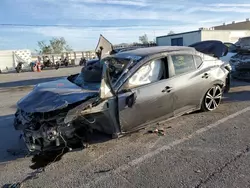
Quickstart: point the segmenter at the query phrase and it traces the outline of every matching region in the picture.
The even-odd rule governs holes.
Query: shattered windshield
[[[110,79],[112,85],[116,85],[119,80],[122,80],[120,79],[122,75],[122,74],[125,70],[127,67],[129,70],[129,66],[131,66],[139,60],[134,60],[134,59],[130,57],[128,58],[124,58],[110,57],[112,58],[107,58],[102,60],[101,62],[102,64],[105,63],[107,65],[108,69],[108,71]]]
[[[91,90],[98,90],[100,87],[101,82],[88,82],[84,80],[84,73],[82,70],[79,74],[72,77],[67,78],[70,79],[68,80],[75,84],[84,89]]]
[[[116,82],[119,77],[120,77],[122,73],[125,69],[126,65],[132,60],[128,59],[122,59],[114,58],[110,58],[105,61],[105,62],[108,66],[109,73],[111,80],[112,83]],[[101,63],[103,63],[102,61]]]
[[[124,56],[120,57],[108,57],[89,66],[83,68],[79,74],[74,76],[68,77],[68,80],[75,84],[84,89],[93,90],[98,90],[100,87],[102,76],[103,65],[107,66],[110,79],[112,85],[114,85],[118,84],[118,81],[123,79],[119,79],[126,68],[131,69],[128,67],[133,67],[134,63],[138,62],[141,58],[132,56],[122,57]]]

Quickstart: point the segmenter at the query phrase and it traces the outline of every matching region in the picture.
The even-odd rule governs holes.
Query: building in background
[[[250,22],[248,17],[246,20],[247,21],[237,22],[233,21],[233,22],[229,24],[223,23],[223,24],[218,26],[214,26],[214,29],[217,30],[250,30]]]
[[[160,36],[156,38],[156,42],[158,46],[187,46],[197,42],[199,42],[207,40],[219,40],[223,42],[227,42],[234,43],[238,41],[238,39],[243,37],[250,36],[250,29],[248,30],[222,30],[206,29],[202,28],[202,29],[194,31],[176,34],[168,35],[164,36]]]
[[[233,22],[230,24],[225,24],[218,26],[217,26],[210,28],[201,28],[198,30],[187,32],[181,33],[162,36],[160,36],[156,38],[156,42],[158,46],[187,46],[197,42],[199,42],[207,40],[219,40],[223,42],[228,42],[233,43],[237,42],[239,38],[250,36],[250,23],[249,19],[245,20],[247,21],[235,23],[237,22]]]

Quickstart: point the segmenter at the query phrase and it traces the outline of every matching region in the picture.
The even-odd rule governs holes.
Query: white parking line
[[[153,151],[146,154],[138,158],[133,160],[127,164],[125,164],[112,171],[112,173],[105,175],[102,176],[98,178],[85,186],[87,187],[91,187],[89,186],[94,185],[99,182],[109,177],[110,175],[111,177],[113,173],[119,173],[137,165],[138,165],[146,160],[151,158],[155,156],[164,151],[166,151],[172,149],[173,147],[178,145],[193,138],[194,137],[199,135],[209,130],[218,126],[223,123],[240,115],[248,111],[250,111],[250,107],[248,107],[244,109],[228,116],[219,120],[216,122],[198,130],[188,136],[177,140],[171,143]]]

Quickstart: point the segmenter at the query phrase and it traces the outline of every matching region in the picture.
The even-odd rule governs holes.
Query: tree
[[[48,54],[52,53],[52,50],[50,45],[46,45],[45,41],[38,41],[38,44],[39,50],[35,50],[38,51],[40,53]]]
[[[174,31],[171,30],[168,34],[169,35],[175,34]]]
[[[148,44],[149,43],[148,40],[148,36],[145,34],[141,36],[139,36],[139,41],[143,44]]]
[[[53,38],[50,40],[48,46],[45,41],[39,41],[38,44],[39,50],[37,50],[39,53],[44,54],[49,54],[54,53],[58,54],[63,52],[66,51],[72,51],[72,50],[63,37],[59,37],[61,38]]]

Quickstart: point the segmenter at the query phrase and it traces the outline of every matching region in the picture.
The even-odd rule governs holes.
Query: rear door
[[[128,80],[120,91],[118,95],[119,117],[120,124],[123,131],[128,132],[142,127],[146,124],[155,120],[163,116],[166,118],[172,117],[174,108],[173,105],[173,99],[172,86],[169,82],[166,76],[168,71],[167,66],[166,67],[167,62],[157,59],[156,59],[145,64],[136,71],[134,73]],[[161,64],[160,69],[157,70],[163,73],[163,77],[159,75],[156,70],[152,72],[147,70],[152,69],[147,66],[153,62],[154,60],[156,64]],[[158,74],[158,76],[154,75]]]
[[[172,64],[171,72],[172,70],[171,79],[172,82],[171,85],[174,85],[173,92],[174,90],[174,114],[176,115],[190,111],[198,108],[203,97],[209,86],[210,80],[210,69],[202,69],[202,60],[200,56],[194,56],[191,54],[175,54],[170,56],[170,60],[169,60]]]

